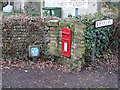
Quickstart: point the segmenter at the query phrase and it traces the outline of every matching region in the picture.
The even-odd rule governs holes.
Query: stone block
[[[55,26],[59,26],[59,23],[57,22],[47,22],[47,26],[53,26],[51,27]]]

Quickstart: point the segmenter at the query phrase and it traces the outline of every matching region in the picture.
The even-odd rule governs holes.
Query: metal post
[[[78,8],[75,8],[75,16],[78,16]]]
[[[2,56],[2,14],[0,14],[0,59]]]
[[[2,14],[0,14],[0,60],[2,60]],[[0,89],[2,89],[2,68],[0,71]]]
[[[118,3],[118,10],[119,8],[118,13],[119,18],[120,16],[120,0]]]
[[[50,16],[52,16],[52,9],[50,9]]]
[[[117,39],[118,43],[118,47],[117,45],[118,49],[118,69],[119,67],[120,65],[120,61],[119,54],[120,56],[119,47],[119,33]],[[120,88],[120,70],[119,68],[118,70],[118,88]],[[118,10],[119,8],[118,14],[118,18],[120,21],[120,0],[118,3]],[[119,28],[119,27],[118,26],[118,28]]]
[[[95,60],[96,56],[95,58],[96,46],[96,37],[95,37],[94,41],[94,45],[92,51],[92,61],[91,63],[94,67],[95,63]],[[96,33],[94,34],[96,35]]]

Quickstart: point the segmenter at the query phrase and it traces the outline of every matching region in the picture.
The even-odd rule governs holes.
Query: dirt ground
[[[39,69],[35,69],[13,68],[8,70],[4,70],[3,68],[3,72],[2,87],[5,88],[118,88],[118,73],[115,71],[108,71],[107,69],[93,70],[83,70],[79,72],[74,73],[68,72],[63,72],[59,70],[52,68],[51,68],[45,67],[47,68]]]

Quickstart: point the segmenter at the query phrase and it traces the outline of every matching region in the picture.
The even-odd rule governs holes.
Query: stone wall
[[[68,58],[62,56],[64,61],[65,59],[67,62],[65,63],[69,63],[67,64],[71,66],[69,67],[72,67],[72,69],[77,69],[79,72],[81,69],[82,65],[84,65],[84,54],[85,50],[84,39],[84,31],[83,33],[85,26],[85,25],[81,23],[77,24],[79,23],[74,23],[76,24],[69,24],[70,27],[69,27],[72,31],[72,37],[71,52],[71,56],[72,57]]]
[[[5,16],[3,19],[3,28],[2,32],[3,34],[2,38],[3,46],[2,55],[6,57],[16,58],[17,57],[25,58],[28,57],[28,49],[29,45],[34,45],[36,44],[40,46],[41,50],[41,52],[44,52],[45,51],[47,46],[46,41],[46,37],[47,29],[46,31],[45,26],[43,22],[44,20],[42,18],[36,17],[32,17],[21,15],[22,16],[13,15],[11,16]]]
[[[48,32],[48,38],[49,42],[48,45],[49,49],[48,50],[49,54],[55,55],[58,56],[58,39],[60,38],[59,35],[59,28],[60,30],[59,26],[59,22],[49,21],[51,22],[47,22],[46,24],[49,29]]]
[[[75,23],[59,22],[50,22],[48,23],[47,24],[48,28],[49,26],[49,34],[50,36],[49,41],[50,41],[48,45],[49,47],[48,52],[50,53],[48,54],[54,55],[60,58],[57,59],[58,62],[69,66],[70,67],[72,67],[72,69],[77,69],[79,71],[81,70],[82,64],[83,66],[85,62],[84,61],[85,46],[84,43],[85,45],[84,38],[84,30],[86,27],[84,24],[80,23]],[[61,40],[62,42],[62,28],[70,28],[72,31],[71,40],[72,38],[71,47],[71,57],[69,58],[65,56],[62,56],[61,52],[63,51],[61,50],[62,46],[61,44],[62,44]]]
[[[70,67],[72,67],[72,69],[76,69],[79,71],[81,70],[81,66],[84,65],[84,54],[85,50],[84,39],[84,30],[86,26],[85,25],[81,23],[67,22],[56,20],[55,21],[53,17],[52,19],[46,18],[35,17],[25,16],[17,16],[13,15],[13,16],[4,17],[3,20],[3,28],[2,32],[3,34],[2,38],[3,46],[2,55],[9,58],[17,58],[21,59],[25,58],[25,60],[28,56],[28,49],[29,45],[39,45],[40,47],[40,56],[42,57],[44,56],[48,58],[49,56],[53,56],[53,57],[49,57],[53,59],[55,55],[55,57],[59,57],[55,60],[57,60],[57,62],[64,64]],[[72,30],[71,41],[71,57],[69,58],[65,56],[62,56],[61,52],[62,52],[61,48],[62,40],[62,28],[69,28]]]

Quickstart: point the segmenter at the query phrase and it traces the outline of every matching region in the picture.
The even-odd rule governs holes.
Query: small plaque
[[[29,57],[38,57],[40,54],[40,47],[38,46],[29,46]]]
[[[37,47],[33,47],[30,49],[31,55],[32,56],[38,56],[39,54],[39,49]]]
[[[67,43],[64,43],[64,51],[67,52]]]

